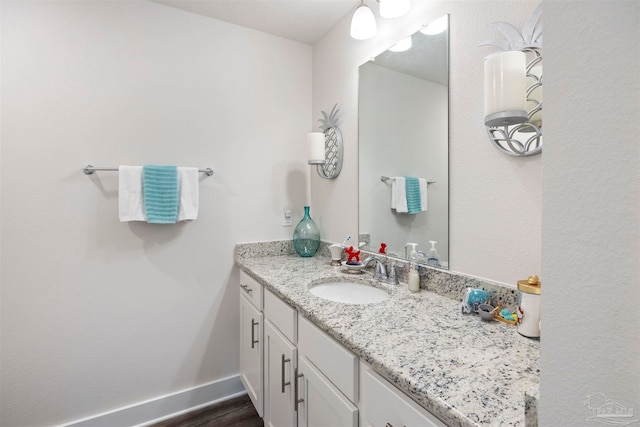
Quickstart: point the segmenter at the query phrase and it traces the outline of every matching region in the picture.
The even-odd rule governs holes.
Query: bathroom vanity
[[[525,393],[536,394],[539,375],[539,342],[519,336],[514,327],[497,322],[484,322],[476,315],[462,315],[459,301],[424,289],[417,293],[410,293],[405,283],[394,285],[373,283],[370,272],[353,277],[344,273],[341,267],[330,266],[328,257],[302,258],[290,253],[285,242],[277,242],[267,250],[263,244],[239,245],[236,249],[236,263],[240,269],[240,367],[242,380],[258,412],[265,419],[265,425],[282,426],[478,426],[525,426]],[[346,304],[319,298],[308,291],[310,286],[332,280],[361,281],[383,289],[390,295],[386,301],[370,304]]]

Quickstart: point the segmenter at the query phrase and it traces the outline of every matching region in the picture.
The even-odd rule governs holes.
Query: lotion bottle
[[[407,243],[407,246],[411,248],[409,255],[409,262],[408,285],[408,289],[412,292],[418,292],[420,288],[420,280],[418,266],[418,258],[417,243]]]

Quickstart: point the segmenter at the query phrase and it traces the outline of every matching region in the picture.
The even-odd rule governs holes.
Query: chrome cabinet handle
[[[285,364],[291,361],[289,358],[285,358],[285,354],[281,354],[281,392],[285,394],[285,387],[291,384],[291,381],[285,382]]]
[[[246,293],[251,294],[253,290],[254,289],[249,288],[247,285],[243,284],[240,285],[240,286]]]
[[[251,340],[251,347],[253,350],[254,346],[260,341],[255,339],[255,326],[259,325],[259,322],[255,322],[255,319],[252,318]]]
[[[295,380],[294,387],[294,402],[295,400],[294,411],[297,412],[298,410],[298,406],[300,403],[304,402],[304,398],[298,398],[299,387],[299,383],[298,379],[304,377],[304,375],[298,373],[297,367],[294,371],[294,376]]]

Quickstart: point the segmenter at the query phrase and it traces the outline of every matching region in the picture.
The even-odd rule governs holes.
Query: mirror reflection
[[[377,252],[381,243],[386,243],[389,256],[406,259],[409,254],[407,243],[418,243],[417,249],[427,255],[433,243],[439,255],[439,267],[448,268],[449,254],[448,188],[448,112],[449,108],[448,83],[448,14],[435,22],[444,23],[445,31],[438,32],[426,26],[405,40],[359,67],[359,241],[364,243],[363,249]],[[427,264],[426,257],[419,262]]]

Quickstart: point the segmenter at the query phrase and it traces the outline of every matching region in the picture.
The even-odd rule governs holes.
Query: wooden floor
[[[258,415],[248,395],[239,397],[185,414],[154,424],[149,427],[214,427],[218,426],[231,427],[263,427],[264,425],[262,420]]]

